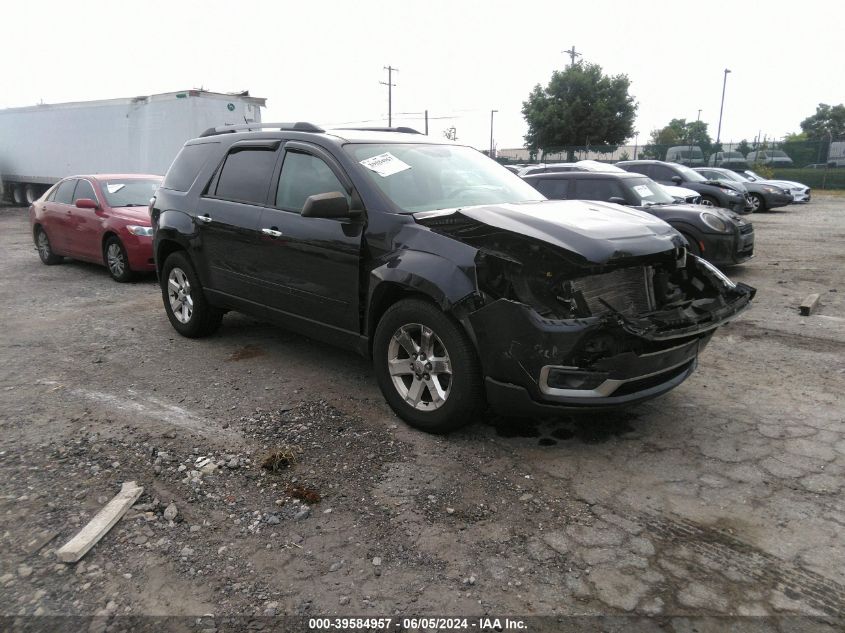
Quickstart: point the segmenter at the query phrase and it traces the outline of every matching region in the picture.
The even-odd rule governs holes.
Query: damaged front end
[[[465,320],[475,337],[491,407],[505,414],[552,414],[561,408],[612,407],[644,400],[662,394],[680,384],[695,370],[698,355],[717,328],[748,308],[756,289],[732,282],[708,262],[688,254],[680,242],[652,242],[664,250],[650,253],[643,247],[607,251],[600,261],[543,240],[493,226],[459,214],[421,219],[430,229],[476,247],[477,294],[466,308]]]

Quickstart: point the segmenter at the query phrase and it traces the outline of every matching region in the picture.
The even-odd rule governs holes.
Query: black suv
[[[699,205],[679,204],[656,182],[637,173],[617,172],[575,172],[549,173],[526,176],[522,178],[550,199],[566,199],[597,200],[631,206],[651,214],[667,222],[687,239],[689,252],[720,266],[724,266],[742,263],[753,256],[754,234],[752,223],[730,210]]]
[[[709,180],[689,167],[678,164],[654,160],[640,160],[636,161],[622,161],[614,164],[627,171],[642,174],[661,184],[681,186],[694,190],[701,195],[700,204],[710,206],[726,208],[738,213],[743,213],[752,209],[751,202],[746,196],[745,189],[737,184],[716,180]]]
[[[432,432],[444,432],[470,421],[489,404],[496,412],[553,415],[564,409],[617,406],[653,397],[678,385],[693,372],[698,355],[717,327],[747,308],[755,289],[732,282],[708,262],[687,254],[682,237],[667,224],[651,216],[598,202],[548,201],[527,183],[472,148],[441,142],[405,129],[323,129],[307,123],[216,128],[183,146],[151,204],[155,255],[165,309],[172,326],[184,336],[199,337],[216,331],[226,310],[239,310],[372,357],[377,381],[392,410],[411,424]]]

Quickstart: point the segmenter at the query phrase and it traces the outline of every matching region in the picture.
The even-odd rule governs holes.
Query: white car
[[[778,180],[771,180],[765,179],[751,170],[745,170],[737,173],[741,176],[752,182],[759,182],[764,184],[768,184],[783,188],[789,192],[793,197],[793,202],[810,202],[811,198],[811,189],[805,185],[794,181]]]

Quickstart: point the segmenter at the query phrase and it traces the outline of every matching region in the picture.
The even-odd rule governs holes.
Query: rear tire
[[[196,272],[187,254],[183,251],[175,251],[167,257],[161,270],[160,283],[165,310],[173,328],[182,335],[189,338],[198,338],[211,335],[219,328],[223,315],[223,311],[211,305],[207,300]]]
[[[33,185],[29,184],[25,186],[23,195],[26,205],[32,205],[40,196],[39,190]]]
[[[482,376],[475,348],[467,335],[460,326],[435,305],[421,299],[404,299],[391,306],[382,317],[375,331],[373,343],[373,362],[378,383],[385,398],[395,413],[410,425],[431,433],[446,433],[472,422],[483,409],[485,403]]]
[[[130,269],[127,255],[124,247],[118,237],[113,235],[105,242],[103,250],[103,256],[104,262],[112,278],[119,283],[125,283],[131,281],[134,276],[134,272]]]
[[[44,229],[40,226],[36,229],[35,236],[35,242],[41,261],[46,265],[55,265],[60,263],[63,261],[63,257],[54,253],[51,246],[49,239]]]

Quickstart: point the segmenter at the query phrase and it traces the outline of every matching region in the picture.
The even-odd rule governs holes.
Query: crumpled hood
[[[602,264],[615,259],[659,253],[682,247],[685,241],[671,226],[650,214],[616,204],[596,201],[550,200],[527,203],[488,205],[442,211],[419,212],[413,217],[422,224],[444,217],[459,215],[496,228],[537,239],[577,254],[596,264]]]

